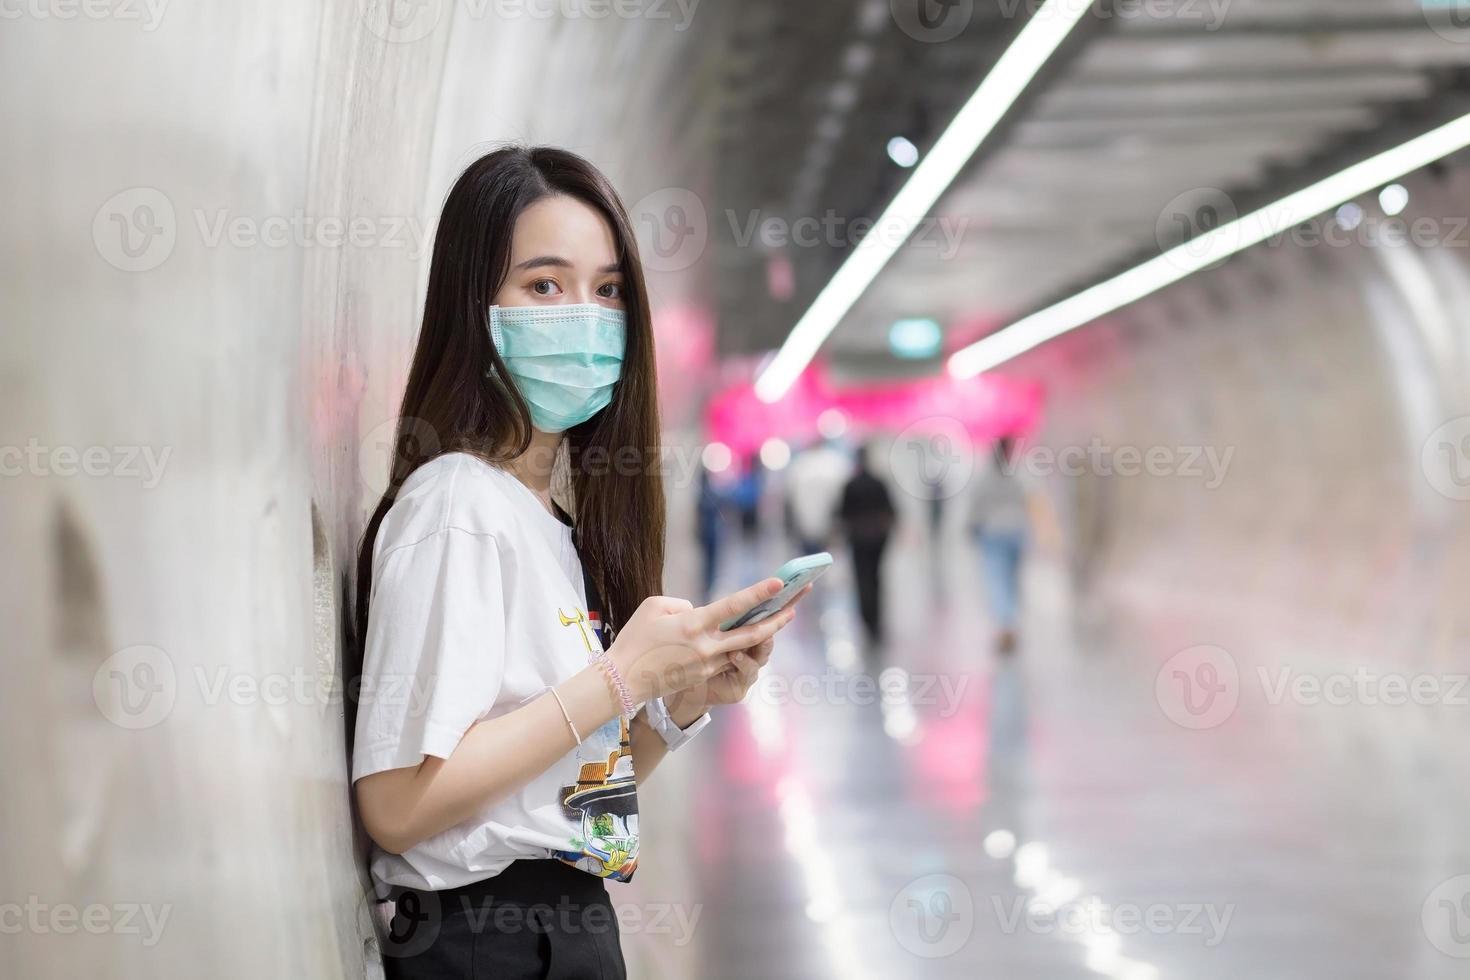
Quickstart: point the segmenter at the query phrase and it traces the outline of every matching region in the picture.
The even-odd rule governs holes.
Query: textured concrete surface
[[[1470,181],[1462,169],[1445,181],[1427,177],[1410,183],[1412,206],[1404,216],[1418,243],[1365,247],[1356,240],[1390,226],[1376,213],[1342,245],[1285,243],[1257,249],[1029,359],[1020,368],[1046,377],[1053,397],[1045,443],[1057,451],[1098,441],[1109,450],[1162,448],[1171,462],[1165,475],[1090,476],[1062,483],[1061,505],[1076,533],[1093,544],[1080,550],[1090,592],[1113,603],[1149,605],[1180,623],[1213,616],[1217,629],[1198,624],[1178,633],[1179,643],[1238,640],[1242,657],[1310,656],[1377,669],[1463,671],[1470,648],[1470,623],[1458,598],[1470,582],[1470,451],[1470,334],[1463,315],[1470,292],[1470,249],[1459,213]],[[1228,462],[1217,480],[1209,476],[1209,457]],[[1189,455],[1197,456],[1201,476],[1184,470]]]
[[[174,4],[136,19],[120,5],[64,19],[53,4],[7,19],[0,38],[4,139],[6,325],[0,345],[0,441],[9,451],[0,524],[4,545],[5,682],[0,685],[0,900],[27,918],[0,943],[0,974],[17,977],[365,976],[377,970],[348,804],[340,683],[342,596],[364,517],[386,477],[385,447],[415,331],[434,218],[455,172],[491,141],[555,142],[584,152],[606,168],[629,200],[701,179],[697,153],[673,153],[671,127],[698,92],[672,21],[491,19],[488,5],[429,3],[400,23],[374,2],[335,0],[319,4]],[[654,278],[660,303],[685,302],[693,262]]]

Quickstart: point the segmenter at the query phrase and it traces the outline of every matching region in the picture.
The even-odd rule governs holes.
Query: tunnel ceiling
[[[935,232],[906,246],[834,333],[825,348],[836,364],[864,373],[896,373],[900,363],[886,355],[887,327],[900,317],[934,316],[946,325],[1006,322],[1151,252],[1178,233],[1174,225],[1216,189],[1244,208],[1376,149],[1384,131],[1418,131],[1441,117],[1466,85],[1470,32],[1455,32],[1445,10],[1425,9],[1420,0],[1118,0],[1113,17],[1085,22],[940,202]],[[1016,33],[1011,1],[979,0],[965,30],[942,43],[917,39],[886,0],[749,1],[727,42],[727,95],[717,135],[716,206],[709,215],[718,259],[721,351],[734,354],[774,349],[839,263],[854,219],[877,217],[909,172],[890,161],[884,147],[900,133],[926,151]],[[817,245],[765,247],[755,221],[792,222],[804,216],[829,219]],[[795,292],[785,301],[772,298],[768,280],[773,257],[795,270]]]

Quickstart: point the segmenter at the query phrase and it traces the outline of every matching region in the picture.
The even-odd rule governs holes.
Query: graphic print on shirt
[[[580,834],[570,840],[567,848],[555,854],[559,859],[591,874],[622,881],[630,880],[636,868],[638,849],[638,808],[628,719],[620,718],[609,721],[582,742],[575,755],[580,765],[577,783],[560,788],[561,807],[569,820],[580,826]],[[594,651],[587,626],[602,646],[601,620],[597,612],[574,609],[571,615],[558,608],[558,618],[564,627],[577,627],[588,652]]]
[[[638,848],[638,811],[628,723],[620,718],[607,723],[583,743],[578,755],[579,762],[600,746],[607,749],[597,761],[582,761],[577,784],[561,787],[563,811],[571,821],[581,824],[581,835],[570,840],[568,849],[558,853],[560,859],[590,873],[623,881],[630,880],[636,868]]]
[[[584,646],[589,654],[595,649],[585,627],[590,627],[592,635],[600,637],[600,622],[596,611],[586,612],[579,609],[574,609],[574,614],[569,614],[558,608],[559,620],[563,626],[578,626]]]

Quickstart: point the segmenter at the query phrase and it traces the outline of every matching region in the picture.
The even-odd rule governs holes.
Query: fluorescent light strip
[[[790,388],[843,317],[848,312],[925,216],[1091,6],[1083,0],[1049,0],[1037,11],[917,167],[874,226],[873,231],[858,244],[791,331],[779,351],[758,378],[754,390],[764,402],[777,402]],[[891,233],[895,227],[903,230],[902,234]]]
[[[1466,115],[1398,146],[1367,159],[1287,197],[1196,238],[1056,304],[1028,316],[954,353],[947,363],[952,377],[967,378],[988,370],[1046,342],[1145,297],[1225,259],[1461,149],[1470,146],[1470,115]]]

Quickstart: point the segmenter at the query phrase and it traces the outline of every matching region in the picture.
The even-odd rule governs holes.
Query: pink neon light
[[[725,443],[738,456],[756,451],[766,439],[777,436],[798,444],[817,438],[817,418],[829,408],[839,409],[858,433],[879,430],[898,432],[926,418],[958,421],[975,441],[987,441],[1003,434],[1026,434],[1038,425],[1044,405],[1044,390],[1038,382],[987,373],[961,382],[946,375],[875,385],[836,387],[830,383],[823,368],[815,365],[803,374],[787,395],[773,405],[757,399],[751,382],[730,385],[713,397],[706,408],[706,425],[709,439]]]

